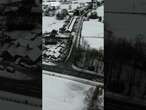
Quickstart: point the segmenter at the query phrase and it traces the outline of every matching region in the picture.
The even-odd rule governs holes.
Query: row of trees
[[[99,71],[99,68],[103,69],[103,64],[104,54],[103,50],[99,50],[91,49],[87,48],[89,49],[85,49],[81,47],[76,50],[77,51],[75,57],[75,63],[77,66],[82,68],[85,69],[96,72],[99,72],[98,69]]]
[[[115,92],[123,94],[130,96],[132,95],[136,96],[143,97],[145,96],[146,92],[144,92],[146,89],[145,90],[146,85],[146,81],[144,79],[146,76],[146,74],[144,74],[146,71],[146,55],[145,51],[146,47],[146,43],[145,43],[142,35],[138,35],[135,40],[135,42],[132,42],[124,38],[116,38],[115,36],[108,34],[105,37],[105,57],[104,55],[105,61],[104,59],[105,67],[105,87],[109,90],[113,92]]]

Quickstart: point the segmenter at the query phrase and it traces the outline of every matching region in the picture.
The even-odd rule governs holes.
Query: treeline
[[[138,36],[135,41],[136,42],[132,42],[127,40],[123,38],[114,38],[114,37],[111,39],[105,38],[105,61],[110,62],[114,62],[118,61],[120,63],[124,63],[122,64],[126,63],[127,65],[127,63],[133,66],[135,65],[136,66],[141,69],[146,70],[146,68],[144,68],[146,65],[146,55],[145,57],[146,53],[145,51],[146,47],[146,43],[144,42],[142,37],[140,36]]]
[[[98,73],[98,72],[103,73],[104,59],[104,51],[101,49],[98,50],[94,49],[85,49],[81,47],[76,50],[77,51],[75,56],[75,60],[74,64],[79,67],[83,69],[84,69]]]

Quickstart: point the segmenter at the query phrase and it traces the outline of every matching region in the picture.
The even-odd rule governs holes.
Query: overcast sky
[[[146,12],[145,11],[144,9],[146,9],[146,0],[108,0],[104,3],[106,3],[105,8],[105,10],[109,10],[120,11],[118,10],[122,11],[120,10],[125,11],[129,11],[127,10],[131,11],[130,10],[142,11]]]

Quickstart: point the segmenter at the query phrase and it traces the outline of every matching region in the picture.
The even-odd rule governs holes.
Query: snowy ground
[[[82,31],[82,36],[84,37],[83,39],[88,42],[86,43],[89,44],[91,48],[97,49],[102,48],[103,48],[104,43],[104,39],[102,38],[95,38],[98,37],[104,37],[104,24],[100,22],[98,22],[98,19],[94,20],[92,19],[91,21],[91,19],[88,21],[84,21]]]
[[[101,6],[97,8],[96,11],[99,17],[100,15],[104,20],[104,6]]]
[[[64,20],[56,20],[55,15],[54,17],[50,17],[44,16],[42,19],[43,24],[42,22],[42,30],[43,28],[42,32],[44,33],[47,32],[51,32],[53,29],[58,30],[60,29],[58,28],[61,28],[63,26],[64,22]]]
[[[88,102],[86,99],[87,93],[91,90],[93,91],[95,87],[87,84],[81,83],[76,81],[68,80],[70,79],[61,78],[44,74],[43,75],[43,110],[87,110],[87,106]]]

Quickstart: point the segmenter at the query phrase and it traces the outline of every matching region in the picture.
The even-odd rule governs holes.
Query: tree
[[[61,20],[65,19],[64,18],[64,15],[60,12],[59,11],[56,15],[56,19]]]
[[[62,9],[61,12],[65,18],[68,14],[68,10],[66,9]]]
[[[97,19],[98,17],[97,12],[91,12],[90,18],[93,19]]]
[[[55,30],[53,29],[50,34],[51,37],[55,37],[57,34],[57,30]]]

